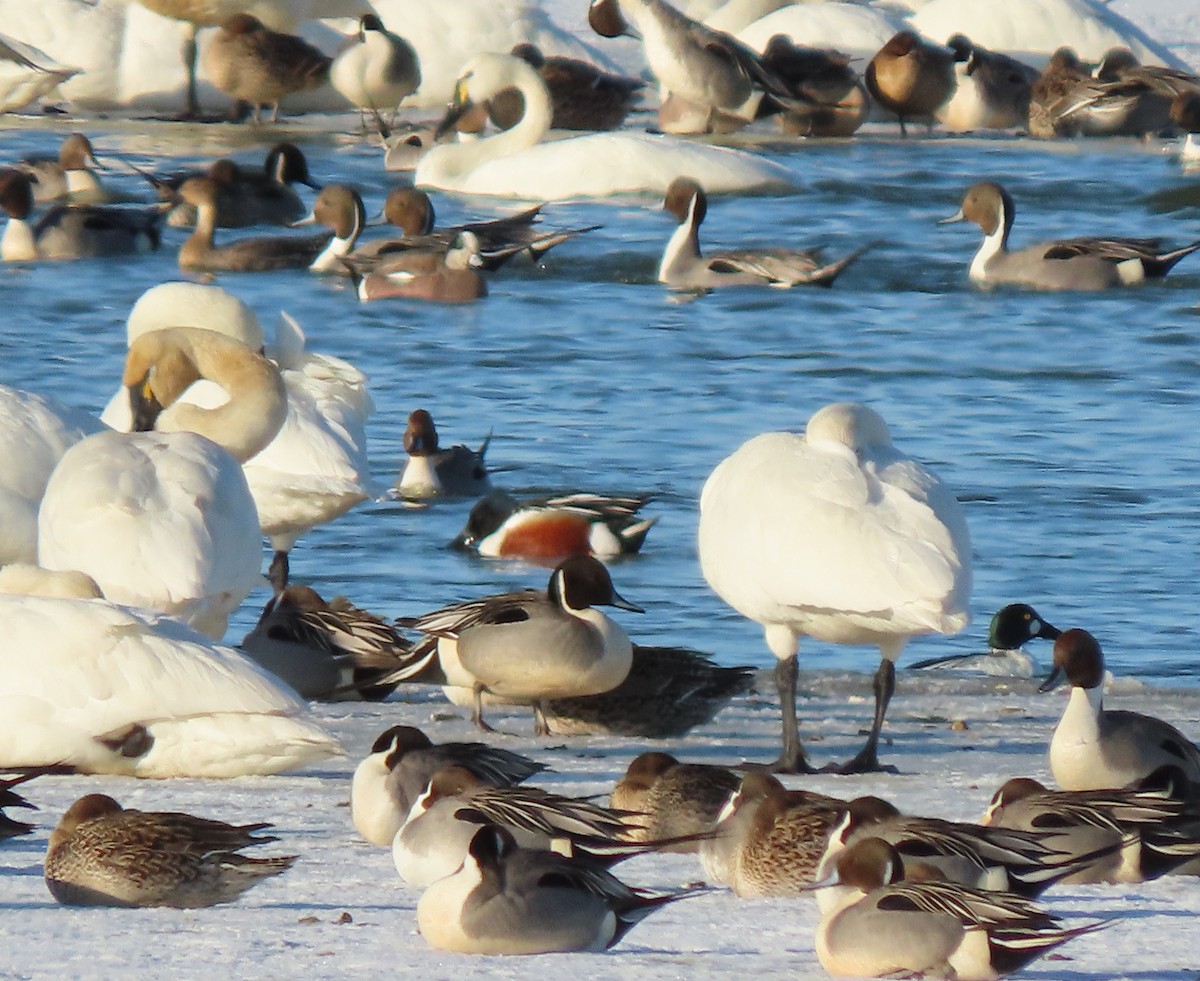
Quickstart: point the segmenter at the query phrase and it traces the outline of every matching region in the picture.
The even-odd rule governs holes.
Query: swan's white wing
[[[4,461],[0,471],[0,565],[12,562],[32,562],[36,561],[37,513],[48,479],[65,451],[85,436],[102,428],[96,419],[80,411],[28,392],[0,385],[0,460]]]
[[[207,439],[188,433],[123,434],[107,432],[89,437],[68,451],[51,477],[39,515],[39,563],[51,569],[78,569],[92,576],[112,601],[176,613],[217,637],[223,632],[225,618],[260,581],[261,551],[257,514],[242,471],[230,455]]]
[[[871,631],[891,634],[960,629],[965,623],[961,605],[969,588],[969,545],[956,501],[927,470],[896,454],[881,468],[869,461],[864,468],[849,448],[826,443],[814,445],[794,433],[769,433],[751,440],[716,468],[705,486],[701,499],[700,552],[704,574],[718,594],[742,613],[760,622],[795,623],[812,635],[839,642],[867,642]]]
[[[338,745],[308,718],[307,708],[294,692],[236,652],[216,646],[181,622],[146,611],[123,608],[102,600],[69,600],[0,595],[0,613],[6,626],[6,642],[0,653],[0,766],[67,765],[98,772],[123,772],[146,776],[228,776],[240,773],[273,772],[339,752]],[[110,745],[136,726],[145,751],[121,753]]]

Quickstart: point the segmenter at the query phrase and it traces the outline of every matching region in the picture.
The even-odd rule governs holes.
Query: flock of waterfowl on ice
[[[0,386],[0,607],[7,636],[0,679],[0,766],[19,773],[0,787],[0,808],[28,807],[42,772],[214,777],[279,773],[342,752],[310,715],[306,699],[385,699],[408,684],[439,684],[485,731],[488,705],[530,705],[538,732],[680,736],[750,688],[752,669],[720,666],[694,651],[636,645],[603,607],[631,610],[601,560],[642,549],[655,521],[644,498],[581,493],[523,502],[491,487],[484,447],[443,446],[428,411],[411,412],[396,496],[477,498],[459,542],[489,557],[530,559],[552,568],[546,587],[478,598],[393,622],[289,580],[288,553],[301,536],[367,499],[366,378],[346,361],[308,351],[300,327],[288,319],[270,347],[252,310],[222,287],[181,281],[152,288],[131,309],[124,377],[100,420],[32,393]],[[883,417],[860,403],[831,403],[813,415],[803,433],[767,432],[736,449],[711,473],[700,496],[698,539],[702,574],[722,600],[764,628],[784,714],[781,756],[765,768],[687,764],[659,750],[637,756],[605,805],[524,784],[547,764],[486,743],[438,743],[412,726],[388,727],[353,774],[351,818],[366,841],[391,849],[399,876],[423,892],[416,912],[421,935],[435,948],[486,955],[605,949],[657,908],[700,892],[631,888],[610,871],[619,859],[653,850],[698,852],[708,881],[743,896],[814,895],[823,912],[815,947],[833,975],[999,977],[1105,923],[1065,924],[1033,900],[1057,882],[1132,882],[1200,870],[1200,749],[1163,720],[1103,707],[1103,653],[1086,630],[1059,631],[1023,603],[997,612],[988,639],[998,653],[1044,637],[1073,692],[1049,746],[1056,791],[1024,778],[1003,784],[978,825],[904,815],[876,796],[845,800],[785,786],[769,774],[814,772],[799,737],[795,703],[799,638],[879,647],[874,716],[864,749],[835,772],[874,771],[900,650],[910,637],[966,627],[972,555],[965,517],[952,489],[894,445]],[[676,289],[831,283],[865,248],[832,262],[799,250],[701,254],[698,232],[712,194],[790,185],[788,169],[750,153],[659,134],[606,132],[541,142],[548,128],[617,128],[647,85],[528,50],[476,55],[463,69],[440,133],[397,133],[388,158],[420,153],[412,186],[394,189],[383,214],[401,233],[360,243],[368,218],[355,188],[326,184],[307,208],[291,184],[311,183],[303,155],[290,143],[272,147],[261,172],[225,159],[198,173],[145,173],[162,199],[153,209],[108,204],[88,138],[71,134],[56,161],[27,161],[0,170],[0,204],[8,214],[0,251],[6,261],[109,256],[161,245],[165,226],[195,226],[178,248],[181,270],[207,272],[293,269],[354,276],[361,300],[397,295],[458,303],[486,295],[485,276],[521,252],[535,256],[588,229],[541,230],[537,208],[496,220],[436,230],[428,190],[548,200],[632,191],[658,193],[680,224],[665,247],[658,278]],[[1035,135],[1153,134],[1200,129],[1200,78],[1113,52],[1094,70],[1064,49],[1039,72],[957,36],[947,47],[905,31],[885,43],[860,77],[847,57],[774,38],[762,54],[658,0],[593,0],[590,23],[605,37],[636,31],[664,97],[658,123],[671,133],[724,132],[776,115],[790,134],[847,136],[879,109],[911,125],[935,117],[956,129],[1027,127]],[[129,809],[100,793],[74,802],[51,833],[44,869],[48,890],[62,904],[193,908],[228,902],[298,858],[244,856],[270,826]],[[358,41],[334,59],[238,10],[218,17],[176,0],[141,0],[147,7],[191,23],[188,112],[197,114],[194,29],[217,27],[201,67],[214,84],[253,111],[328,81],[375,126],[421,83],[417,53],[375,15],[362,16]],[[1078,238],[1007,251],[1015,204],[998,183],[969,187],[959,213],[986,236],[968,271],[975,282],[1090,291],[1162,277],[1200,241],[1167,251],[1156,239]],[[229,618],[261,577],[261,537],[271,541],[273,597],[239,652],[219,645]],[[306,222],[327,227],[318,237],[258,236],[214,243],[216,228]],[[0,838],[26,834],[32,826],[0,811]]]

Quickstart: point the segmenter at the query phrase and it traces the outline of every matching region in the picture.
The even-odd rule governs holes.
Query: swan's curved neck
[[[512,66],[508,87],[517,88],[524,100],[524,112],[516,124],[507,130],[472,141],[442,144],[429,152],[427,159],[443,177],[465,177],[487,161],[516,154],[537,144],[549,130],[552,118],[552,106],[547,87],[535,70],[524,63],[517,63]],[[498,93],[487,93],[487,99]]]
[[[280,372],[265,358],[249,349],[241,342],[209,330],[178,327],[149,332],[136,340],[127,354],[124,382],[127,387],[149,386],[158,402],[164,407],[153,427],[160,431],[187,431],[203,435],[227,450],[240,462],[245,462],[270,444],[283,424],[287,410],[287,394]],[[222,387],[230,397],[223,405],[208,409],[177,400],[190,384],[201,377]]]

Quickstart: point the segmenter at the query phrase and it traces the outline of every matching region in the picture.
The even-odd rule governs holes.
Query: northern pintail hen
[[[470,232],[477,238],[482,269],[493,271],[523,251],[536,261],[553,247],[600,226],[588,226],[579,228],[542,230],[536,223],[540,221],[541,205],[501,218],[438,228],[433,204],[426,192],[415,187],[397,187],[388,192],[382,211],[383,220],[401,230],[403,237],[377,239],[361,244],[354,256],[377,256],[414,249],[449,249],[461,233]]]
[[[641,754],[632,761],[610,796],[611,808],[637,814],[637,826],[627,836],[636,841],[683,837],[693,839],[669,846],[663,850],[690,852],[700,851],[700,839],[695,837],[712,831],[724,806],[742,782],[740,776],[723,766],[682,763],[668,753],[654,751]]]
[[[766,285],[779,288],[789,288],[803,284],[830,286],[841,272],[857,259],[869,246],[861,248],[834,262],[823,263],[819,251],[771,249],[727,250],[704,256],[700,252],[699,230],[707,212],[707,196],[697,181],[681,176],[669,185],[662,208],[676,217],[680,225],[668,240],[658,271],[658,281],[680,289],[705,290],[725,286]]]
[[[224,228],[243,227],[261,224],[290,224],[304,217],[308,210],[292,185],[298,183],[319,190],[309,171],[307,160],[300,148],[288,141],[273,146],[266,155],[261,170],[244,167],[227,158],[218,159],[205,170],[189,170],[166,175],[144,174],[161,200],[173,202],[166,221],[173,227],[192,227],[196,221],[196,207],[178,199],[178,190],[186,180],[195,177],[209,177],[218,184],[216,226]]]
[[[931,118],[951,97],[955,88],[955,65],[958,55],[951,49],[924,39],[911,30],[897,32],[872,58],[864,74],[864,80],[871,95],[880,106],[898,117],[902,134],[906,132],[906,120]]]
[[[1200,830],[1193,816],[1183,817],[1187,803],[1159,791],[1133,790],[1090,791],[1052,791],[1030,778],[1009,779],[996,791],[981,821],[984,825],[1042,832],[1054,847],[1080,855],[1091,854],[1097,857],[1085,868],[1063,879],[1063,883],[1140,883],[1167,874],[1200,856]]]
[[[592,131],[617,129],[621,126],[646,84],[643,80],[609,73],[586,61],[558,56],[547,57],[537,46],[526,42],[515,46],[509,53],[525,61],[541,75],[550,93],[552,108],[551,129]],[[499,128],[506,129],[515,124],[523,112],[523,102],[516,92],[508,91],[492,99],[489,105],[489,116]]]
[[[1039,75],[1036,69],[1001,52],[992,51],[959,33],[950,38],[947,44],[955,53],[955,85],[952,97],[934,112],[936,117],[948,131],[963,132],[985,129],[1008,129],[1027,126],[1033,86]]]
[[[36,770],[0,781],[0,842],[8,838],[29,834],[35,825],[17,820],[6,813],[4,809],[14,807],[38,809],[13,788],[25,783],[44,772]]]
[[[1143,779],[1162,766],[1175,766],[1192,785],[1200,784],[1200,748],[1173,726],[1158,718],[1128,711],[1103,708],[1104,662],[1100,645],[1089,632],[1077,628],[1063,632],[1054,642],[1053,669],[1040,690],[1050,691],[1064,675],[1072,687],[1067,705],[1051,739],[1049,757],[1053,777],[1064,790],[1092,790],[1120,788]]]
[[[16,169],[4,168],[0,170],[0,206],[8,216],[3,236],[0,240],[0,259],[7,261],[27,261],[39,259],[73,259],[136,254],[157,249],[160,242],[160,213],[156,210],[96,205],[54,206],[33,224],[29,221],[34,202],[31,181],[28,175]]]
[[[1072,47],[1063,46],[1054,51],[1031,89],[1028,123],[1030,135],[1041,138],[1047,138],[1072,133],[1073,127],[1063,124],[1060,118],[1064,109],[1072,104],[1080,87],[1091,84],[1091,74]]]
[[[403,498],[418,499],[442,496],[455,497],[468,496],[475,497],[487,493],[491,488],[485,458],[490,436],[475,451],[460,443],[447,448],[440,448],[437,429],[430,413],[424,409],[417,409],[410,414],[403,440],[408,459],[395,484],[396,489]]]
[[[696,892],[653,893],[630,888],[601,866],[551,852],[519,848],[510,832],[489,825],[476,831],[460,869],[429,887],[423,894],[416,909],[420,933],[433,948],[455,952],[488,955],[532,954],[584,950],[601,951],[616,944],[631,928],[660,907]]]
[[[89,138],[81,133],[73,133],[65,137],[56,157],[36,157],[24,159],[16,166],[34,179],[33,192],[35,202],[41,203],[69,199],[74,203],[89,204],[103,203],[111,199],[110,192],[104,187],[94,169],[98,166],[93,146]]]
[[[416,52],[405,39],[386,29],[377,14],[365,14],[360,17],[356,43],[345,48],[333,60],[329,73],[330,83],[350,104],[364,113],[394,112],[402,100],[413,93],[421,84],[420,62]]]
[[[939,224],[967,221],[978,224],[985,237],[969,268],[969,278],[976,283],[1013,285],[1048,290],[1097,290],[1140,283],[1165,276],[1180,260],[1200,248],[1200,240],[1169,252],[1161,252],[1161,238],[1077,238],[1040,243],[1011,253],[1008,249],[1008,240],[1015,218],[1015,205],[1010,194],[998,182],[978,182],[968,188],[959,211]]]
[[[972,888],[1009,891],[1033,898],[1057,882],[1092,867],[1096,861],[1120,850],[1121,842],[1102,842],[1095,851],[1082,852],[1049,831],[1034,831],[901,815],[894,806],[876,797],[862,797],[849,802],[836,828],[829,834],[817,877],[824,877],[836,864],[839,854],[858,841],[874,837],[885,840],[902,855],[937,871],[945,880]],[[836,894],[817,894],[823,908]]]
[[[837,643],[876,644],[881,656],[874,682],[875,711],[867,744],[845,769],[877,769],[879,735],[894,686],[894,663],[910,637],[924,633],[956,633],[969,623],[967,603],[971,585],[971,548],[965,517],[953,492],[934,473],[895,447],[886,423],[876,411],[857,403],[833,403],[813,414],[804,433],[771,432],[751,439],[715,468],[700,493],[699,554],[703,573],[715,592],[740,613],[763,626],[767,645],[777,659],[776,679],[783,715],[782,754],[773,766],[788,773],[810,769],[799,738],[795,707],[798,641],[804,635]]]
[[[317,88],[329,82],[331,59],[298,36],[270,30],[260,20],[248,13],[239,13],[224,21],[203,56],[206,73],[212,84],[236,100],[252,105],[254,122],[259,122],[262,105],[272,106],[272,123],[277,121],[280,102],[287,95]]]
[[[179,264],[182,269],[201,271],[242,271],[246,272],[307,267],[318,272],[328,272],[351,250],[365,222],[365,214],[357,192],[345,185],[330,185],[322,189],[306,222],[324,224],[333,231],[313,236],[257,236],[217,245],[214,239],[218,203],[220,192],[219,185],[212,178],[193,178],[184,182],[179,191],[181,199],[197,208],[196,229],[180,247]]]
[[[739,897],[796,896],[810,890],[831,833],[845,814],[846,802],[814,792],[786,789],[776,778],[756,770],[745,775],[718,813],[714,836],[701,842],[699,850],[704,871],[712,881],[728,885]]]
[[[962,981],[993,981],[1019,969],[1070,940],[1104,927],[1101,922],[1068,928],[1043,908],[1020,895],[971,889],[949,882],[904,882],[904,861],[891,845],[872,837],[841,854],[834,873],[823,883],[838,891],[837,901],[825,911],[816,934],[817,958],[830,974],[840,977],[952,977]]]
[[[239,853],[242,848],[277,840],[275,836],[254,834],[271,826],[265,823],[238,826],[177,812],[150,812],[123,808],[112,797],[91,793],[72,804],[51,834],[45,860],[44,877],[50,893],[62,905],[81,906],[201,908],[234,901],[251,887],[290,868],[297,856],[251,858]]]
[[[543,704],[545,718],[551,733],[571,736],[596,734],[661,739],[683,736],[697,726],[708,723],[734,698],[753,688],[757,670],[749,666],[731,667],[718,665],[707,655],[689,648],[634,645],[631,668],[624,681],[608,692],[573,698],[549,700]]]
[[[781,129],[788,134],[818,137],[838,137],[851,135],[861,127],[870,110],[871,99],[849,56],[837,50],[807,47],[795,44],[786,34],[776,34],[770,38],[762,56],[763,65],[786,82],[790,91],[801,96],[800,104],[781,112],[777,117]]]
[[[648,65],[662,87],[673,96],[698,110],[703,123],[687,131],[737,128],[763,116],[799,102],[782,79],[764,65],[758,53],[726,32],[714,30],[691,18],[664,0],[591,0],[588,22],[601,37],[640,36]]]
[[[435,745],[421,730],[408,726],[392,726],[375,739],[370,752],[356,768],[351,785],[351,812],[355,827],[364,838],[376,845],[389,846],[408,816],[413,804],[428,786],[434,774],[450,766],[463,768],[493,787],[513,786],[547,769],[546,765],[519,754],[477,742],[450,742]]]
[[[554,569],[545,592],[530,590],[494,595],[458,604],[414,618],[401,618],[397,623],[429,635],[416,649],[411,665],[400,674],[412,677],[436,658],[447,684],[474,693],[473,721],[483,729],[482,695],[489,692],[511,704],[534,705],[536,733],[547,734],[542,705],[546,700],[600,693],[616,687],[628,674],[632,660],[632,645],[623,629],[594,607],[607,605],[636,612],[644,611],[617,594],[605,565],[592,556],[572,556]]]
[[[550,562],[572,555],[589,554],[608,558],[639,552],[649,531],[658,519],[640,517],[640,511],[651,499],[644,496],[619,497],[582,493],[519,502],[503,491],[493,491],[474,505],[463,530],[453,543],[457,547],[472,548],[484,556]]]
[[[520,786],[493,787],[465,767],[452,766],[434,773],[425,791],[414,801],[406,821],[393,838],[392,853],[397,872],[408,884],[423,887],[449,875],[462,865],[478,826],[486,824],[504,827],[522,847],[556,851],[601,860],[601,856],[618,857],[643,852],[654,845],[632,844],[628,833],[638,824],[636,817],[578,798],[570,798],[534,787]]]
[[[363,699],[377,702],[389,696],[395,685],[376,685],[375,680],[406,659],[412,646],[385,620],[355,606],[343,596],[327,602],[311,587],[292,584],[286,586],[267,602],[254,629],[242,639],[241,651],[308,699],[325,700]]]

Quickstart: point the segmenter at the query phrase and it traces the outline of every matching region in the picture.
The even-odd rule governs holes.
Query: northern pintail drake
[[[552,118],[551,98],[542,77],[527,63],[509,55],[481,54],[471,59],[463,69],[442,128],[452,125],[456,118],[477,105],[483,105],[506,89],[516,88],[524,98],[525,109],[520,121],[508,130],[471,141],[436,144],[420,160],[414,176],[415,186],[456,192],[543,201],[643,192],[664,194],[671,181],[682,173],[693,175],[711,194],[793,189],[794,175],[779,164],[749,153],[662,136],[628,132],[596,133],[541,143]]]
[[[454,742],[435,744],[421,730],[408,726],[392,726],[376,738],[369,753],[356,768],[351,785],[351,812],[355,827],[364,838],[373,844],[390,847],[397,832],[404,823],[414,803],[426,789],[435,773],[451,766],[463,768],[494,788],[515,785],[547,769],[546,765],[519,754],[477,742]]]
[[[356,43],[350,45],[335,57],[329,71],[329,82],[350,104],[364,113],[394,112],[402,100],[413,93],[421,84],[420,64],[415,50],[405,39],[386,29],[377,14],[365,14],[360,17]]]
[[[1092,635],[1078,628],[1063,632],[1054,642],[1053,670],[1040,690],[1049,691],[1064,674],[1071,686],[1069,700],[1050,742],[1050,767],[1056,781],[1064,790],[1091,790],[1120,788],[1145,778],[1162,766],[1178,767],[1185,779],[1193,785],[1200,784],[1200,748],[1173,726],[1161,719],[1129,711],[1103,709],[1104,663],[1101,647]]]
[[[70,199],[72,203],[87,204],[104,203],[110,199],[110,194],[104,187],[94,169],[98,166],[93,146],[89,138],[82,133],[73,133],[64,138],[56,157],[40,157],[28,158],[17,164],[17,168],[28,174],[34,180],[33,193],[34,201],[40,203]]]
[[[34,828],[33,824],[16,820],[5,812],[5,808],[17,808],[38,809],[13,788],[23,784],[39,775],[42,771],[37,770],[0,781],[0,840],[29,834]]]
[[[401,251],[384,251],[377,255],[353,254],[343,258],[342,263],[350,274],[360,301],[388,298],[405,298],[447,303],[473,302],[486,296],[488,292],[486,280],[481,271],[485,267],[478,237],[469,230],[458,233],[448,249],[440,245],[405,249]],[[519,246],[511,252],[522,250]]]
[[[996,791],[982,819],[983,825],[1043,832],[1052,846],[1079,855],[1093,854],[1097,857],[1085,868],[1063,879],[1063,883],[1136,883],[1163,876],[1200,856],[1200,839],[1193,815],[1182,818],[1187,804],[1160,791],[1132,790],[1090,791],[1052,791],[1030,778],[1009,779]]]
[[[266,155],[261,169],[246,168],[227,158],[219,159],[203,171],[190,170],[167,175],[144,175],[154,188],[161,200],[174,202],[168,214],[167,223],[173,227],[192,227],[196,221],[196,206],[180,201],[177,192],[185,181],[194,177],[209,177],[217,183],[216,227],[229,228],[266,224],[287,225],[304,218],[308,210],[292,185],[298,183],[319,190],[309,171],[307,160],[301,149],[292,143],[282,142],[272,147]]]
[[[286,388],[277,367],[239,341],[203,328],[175,327],[142,334],[129,347],[122,381],[129,393],[134,433],[102,432],[79,441],[65,454],[50,477],[38,516],[38,561],[45,568],[78,570],[93,576],[109,600],[176,613],[217,639],[223,635],[229,615],[261,580],[260,518],[241,466],[275,439],[288,413]],[[224,387],[229,401],[209,410],[180,400],[183,392],[200,377]]]
[[[98,420],[86,413],[37,394],[0,385],[0,455],[7,463],[0,475],[0,568],[16,563],[35,563],[37,556],[37,515],[50,475],[67,449],[88,435],[101,431],[103,427]]]
[[[628,834],[631,839],[637,841],[685,837],[693,839],[669,846],[663,850],[695,852],[700,848],[699,836],[712,831],[725,804],[740,785],[741,778],[726,767],[702,764],[682,763],[668,753],[653,751],[641,754],[632,761],[610,795],[610,806],[615,809],[636,814],[637,827]]]
[[[849,56],[837,50],[802,46],[794,43],[786,34],[774,34],[768,41],[762,55],[763,65],[787,83],[789,90],[800,96],[799,105],[790,107],[777,116],[782,131],[789,134],[816,137],[839,137],[853,135],[865,121],[871,106],[870,97]]]
[[[8,216],[0,246],[0,259],[7,261],[27,261],[41,259],[69,259],[129,255],[157,249],[160,241],[159,221],[161,216],[157,210],[95,205],[54,206],[33,224],[29,221],[34,202],[31,180],[27,174],[16,169],[0,168],[0,205]]]
[[[72,803],[50,836],[44,867],[45,882],[53,898],[64,905],[82,906],[201,908],[234,901],[257,883],[290,869],[298,855],[258,859],[241,854],[241,849],[277,840],[276,836],[255,834],[272,826],[266,823],[237,826],[180,812],[157,812],[126,809],[108,795],[90,794]]]
[[[945,667],[980,671],[988,676],[1032,678],[1036,672],[1036,665],[1031,655],[1024,649],[1024,645],[1035,638],[1056,639],[1060,632],[1051,625],[1044,622],[1034,609],[1026,604],[1010,604],[996,613],[990,621],[988,636],[989,651],[980,653],[958,654],[927,659],[910,665],[910,671]]]
[[[724,286],[765,285],[780,288],[789,288],[803,284],[830,286],[841,272],[857,259],[869,246],[861,248],[834,262],[823,263],[819,250],[751,249],[722,251],[703,256],[700,251],[699,230],[707,211],[707,196],[699,183],[689,177],[679,177],[672,182],[665,195],[663,209],[675,216],[679,224],[666,245],[658,271],[658,281],[676,288],[690,290],[707,290]]]
[[[536,223],[540,221],[540,205],[500,218],[437,228],[434,207],[426,191],[413,187],[396,187],[387,194],[382,212],[383,219],[402,231],[402,237],[373,240],[360,245],[354,256],[377,256],[414,249],[449,249],[461,233],[470,232],[478,239],[481,268],[493,271],[523,251],[536,261],[553,247],[600,226],[565,229],[542,230]]]
[[[836,977],[893,977],[899,975],[955,978],[959,981],[992,981],[1016,971],[1072,939],[1104,927],[1099,922],[1068,929],[1042,907],[1017,894],[970,889],[950,882],[904,882],[905,864],[892,846],[872,837],[843,853],[826,885],[838,890],[838,902],[824,913],[816,934],[816,952],[821,965]]]
[[[394,486],[402,498],[419,499],[434,497],[477,497],[491,490],[485,458],[490,436],[475,451],[461,444],[441,449],[436,427],[430,413],[424,409],[417,409],[410,414],[402,442],[408,459]]]
[[[542,708],[551,733],[565,735],[608,735],[655,739],[673,738],[685,735],[694,728],[709,722],[736,697],[752,689],[757,671],[753,667],[721,667],[707,655],[689,648],[634,645],[632,662],[628,675],[617,687],[599,694],[546,701]]]
[[[874,837],[885,840],[903,856],[919,862],[945,880],[972,888],[1009,891],[1034,898],[1052,885],[1093,866],[1095,862],[1119,850],[1120,842],[1100,843],[1098,851],[1081,852],[1048,830],[1026,830],[901,815],[894,806],[876,797],[862,797],[849,802],[836,827],[829,834],[817,878],[825,877],[837,862],[839,855],[858,841]],[[823,909],[835,899],[836,893],[823,893],[816,898]]]
[[[967,602],[971,586],[971,547],[965,517],[953,492],[932,472],[894,447],[886,422],[873,409],[859,403],[833,403],[815,412],[803,433],[771,432],[751,439],[715,468],[700,493],[699,554],[702,571],[713,590],[738,612],[763,626],[767,645],[777,659],[776,680],[783,713],[783,750],[774,767],[789,773],[810,769],[798,733],[795,705],[798,641],[804,635],[829,642],[877,645],[882,659],[874,680],[875,712],[866,746],[844,769],[855,771],[879,768],[876,746],[894,686],[894,662],[912,635],[957,632],[970,623]],[[748,524],[746,514],[759,516]]]
[[[254,629],[241,640],[241,652],[284,681],[305,698],[321,700],[358,700],[380,701],[390,694],[395,685],[375,685],[375,681],[407,658],[411,646],[390,624],[339,596],[327,603],[312,587],[291,584],[268,600]]]
[[[649,497],[615,497],[584,493],[519,502],[503,491],[493,491],[474,505],[463,530],[453,543],[457,547],[471,548],[488,557],[553,562],[571,555],[595,554],[603,559],[639,552],[650,529],[659,519],[640,517],[640,511],[650,501]]]
[[[14,112],[23,109],[44,96],[55,95],[62,99],[61,93],[57,91],[59,86],[82,72],[81,68],[62,64],[42,50],[6,35],[0,35],[0,112]]]
[[[418,927],[427,944],[437,949],[470,954],[497,955],[533,954],[582,950],[601,951],[616,944],[637,923],[662,906],[696,892],[654,893],[630,888],[601,866],[545,851],[520,848],[506,830],[488,825],[475,832],[462,865],[454,874],[433,884],[424,892],[417,906]]]
[[[1200,248],[1200,240],[1169,252],[1161,252],[1161,238],[1077,238],[1040,243],[1010,253],[1008,241],[1015,217],[1015,204],[1006,189],[996,182],[979,182],[967,189],[960,210],[939,224],[969,221],[978,225],[984,234],[983,243],[969,266],[969,277],[975,283],[1002,284],[1049,290],[1096,290],[1142,283],[1147,280],[1164,277],[1180,260]]]
[[[402,618],[396,622],[429,635],[417,649],[426,661],[436,658],[448,685],[474,692],[473,721],[483,729],[481,696],[487,692],[514,704],[534,705],[537,734],[547,733],[542,706],[546,700],[607,692],[625,680],[632,662],[632,645],[623,629],[594,607],[607,605],[636,612],[644,612],[617,593],[605,565],[592,556],[572,556],[554,569],[545,592],[530,590],[494,595],[450,606],[415,618]],[[415,658],[410,674],[423,664]]]
[[[250,306],[220,287],[187,282],[169,282],[151,288],[133,305],[126,328],[130,345],[142,334],[178,324],[230,336],[255,351],[265,351],[279,372],[287,394],[287,409],[282,427],[267,446],[242,464],[263,533],[270,541],[274,553],[268,574],[277,594],[288,584],[289,553],[299,538],[314,527],[335,519],[375,494],[370,485],[364,424],[374,408],[363,373],[339,358],[310,351],[301,326],[283,311],[271,345],[266,345],[262,327]],[[200,378],[180,398],[204,408],[218,408],[228,399],[226,391],[216,384]],[[128,432],[132,423],[128,393],[123,391],[107,407],[101,419],[115,429]]]
[[[602,856],[615,858],[647,851],[647,846],[631,843],[628,832],[637,824],[636,818],[581,798],[571,798],[526,785],[493,787],[465,767],[451,766],[437,772],[415,802],[392,844],[393,861],[401,878],[410,885],[424,887],[455,872],[462,865],[477,828],[485,824],[504,827],[522,847],[558,851],[602,861]]]
[[[1049,138],[1061,135],[1071,135],[1073,127],[1063,123],[1060,117],[1065,109],[1074,103],[1080,87],[1090,85],[1092,76],[1073,48],[1063,46],[1055,50],[1032,87],[1028,121],[1030,135],[1041,138]]]
[[[608,73],[588,62],[573,58],[544,55],[538,47],[530,43],[520,43],[509,52],[531,65],[541,76],[549,90],[552,106],[551,129],[586,131],[614,130],[620,127],[633,107],[646,83],[640,79]],[[518,121],[523,111],[522,99],[514,92],[499,94],[490,101],[489,113],[493,122],[501,129],[508,129]]]
[[[313,720],[306,703],[282,683],[236,652],[218,646],[175,618],[113,604],[102,599],[3,594],[0,599],[6,630],[0,689],[5,711],[0,718],[0,768],[54,767],[84,773],[108,773],[150,778],[262,775],[294,769],[342,752],[340,745]]]
[[[211,178],[190,178],[179,189],[179,198],[198,209],[194,233],[180,246],[179,263],[181,269],[203,271],[240,271],[247,272],[308,267],[319,272],[328,272],[351,250],[365,222],[365,213],[356,191],[344,185],[330,185],[322,189],[306,222],[326,224],[333,232],[312,236],[256,236],[218,245],[214,242],[220,186]]]
[[[732,36],[698,22],[663,0],[591,0],[588,18],[594,31],[604,37],[640,36],[648,65],[663,89],[698,111],[703,121],[701,127],[683,129],[687,132],[734,129],[799,101],[784,82],[764,65],[758,53]]]
[[[259,123],[262,105],[272,106],[271,122],[277,122],[280,103],[286,95],[318,88],[329,81],[331,59],[298,36],[271,30],[249,13],[239,13],[224,21],[207,49],[204,59],[206,74],[213,85],[234,99],[252,105],[254,122]]]
[[[946,43],[955,53],[955,85],[952,97],[934,112],[938,121],[950,132],[965,132],[986,129],[1009,129],[1027,126],[1033,86],[1039,75],[1036,69],[1003,53],[990,50],[957,33]]]
[[[892,37],[871,60],[864,74],[864,80],[871,95],[880,106],[898,117],[902,134],[906,133],[906,121],[927,119],[931,121],[934,115],[952,96],[955,88],[955,71],[956,53],[950,48],[925,40],[911,30],[904,30]]]
[[[706,874],[715,882],[726,884],[740,897],[796,896],[810,890],[830,835],[845,813],[846,802],[821,794],[800,790],[786,790],[778,780],[763,772],[748,772],[717,814],[716,835],[702,842],[699,851]]]

